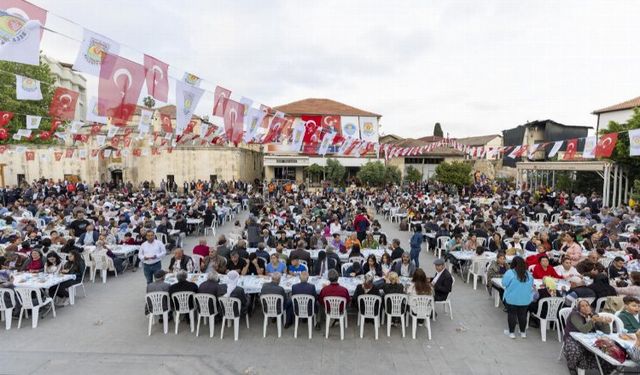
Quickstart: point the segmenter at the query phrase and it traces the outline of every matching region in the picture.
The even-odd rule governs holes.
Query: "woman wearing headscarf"
[[[609,325],[611,319],[607,317],[601,317],[597,314],[593,314],[591,306],[587,300],[583,299],[579,299],[575,307],[568,317],[566,323],[564,334],[564,342],[563,351],[570,373],[577,374],[577,369],[582,369],[586,370],[599,368],[594,354],[589,351],[581,344],[571,337],[571,332],[591,333],[597,330],[607,333],[611,332]],[[600,361],[603,373],[608,374],[615,370],[614,366],[605,361]]]
[[[240,276],[237,271],[229,271],[227,275],[227,280],[226,285],[227,289],[224,296],[234,298],[238,298],[241,302],[240,316],[246,315],[248,307],[248,302],[243,288],[238,285]],[[238,310],[234,310],[234,314],[238,314]]]

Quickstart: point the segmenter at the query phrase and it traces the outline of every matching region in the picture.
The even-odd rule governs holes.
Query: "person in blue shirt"
[[[412,236],[410,240],[410,258],[414,263],[416,267],[419,267],[419,257],[423,240],[422,228],[419,224],[415,226],[415,232]]]
[[[511,262],[511,269],[505,272],[502,280],[502,284],[504,288],[503,301],[507,309],[508,323],[508,331],[504,331],[510,338],[515,339],[515,332],[516,322],[519,326],[520,332],[522,338],[526,338],[526,331],[528,308],[533,299],[533,277],[527,270],[526,261],[522,258],[516,255]]]
[[[270,258],[270,262],[266,265],[266,271],[267,275],[269,275],[276,272],[280,273],[284,273],[286,268],[286,266],[284,262],[280,260],[280,259],[277,253],[273,253]]]
[[[301,272],[306,271],[307,271],[307,267],[305,265],[301,264],[299,258],[295,255],[294,255],[290,258],[291,263],[288,267],[288,274],[294,276],[299,276]]]

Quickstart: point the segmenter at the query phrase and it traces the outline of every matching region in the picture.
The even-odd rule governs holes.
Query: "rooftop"
[[[491,134],[493,135],[477,136],[461,138],[456,139],[458,142],[464,145],[473,146],[481,146],[485,145],[497,137],[502,137],[501,135],[495,134]]]
[[[529,127],[538,126],[546,126],[547,124],[551,124],[562,127],[575,128],[584,128],[589,129],[593,128],[589,126],[573,125],[568,125],[559,123],[550,119],[547,119],[543,120],[539,120],[529,121],[523,125],[519,125],[518,127],[523,126]],[[506,129],[509,130],[511,129]]]
[[[286,104],[275,107],[272,109],[283,112],[289,115],[332,115],[355,116],[362,116],[381,117],[381,115],[356,108],[330,99],[313,98],[306,99]]]
[[[636,107],[640,107],[640,96],[635,98],[610,106],[600,109],[593,111],[592,114],[597,114],[616,111],[623,110],[632,109]]]

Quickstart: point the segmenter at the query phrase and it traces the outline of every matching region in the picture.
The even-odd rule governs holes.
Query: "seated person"
[[[265,261],[261,258],[257,256],[257,252],[249,254],[248,269],[246,275],[264,275],[266,266]]]
[[[27,260],[23,265],[21,270],[26,272],[35,273],[43,272],[44,268],[44,261],[42,258],[42,254],[37,250],[32,250]]]
[[[177,282],[169,287],[169,294],[171,298],[171,305],[175,311],[178,307],[174,305],[174,302],[172,296],[177,292],[182,292],[186,291],[196,293],[198,293],[198,285],[188,280],[187,279],[188,275],[186,271],[182,270],[179,270],[176,275]],[[193,299],[193,298],[189,298],[189,307],[193,309],[195,301]]]
[[[237,251],[232,251],[230,256],[230,260],[227,264],[227,270],[230,271],[232,270],[237,271],[240,275],[244,275],[248,272],[249,264],[245,259],[241,258]]]
[[[557,274],[563,278],[563,279],[567,279],[573,276],[577,276],[582,277],[573,265],[572,259],[566,256],[561,257],[561,264],[555,267],[554,268]]]
[[[605,272],[604,266],[598,261],[600,256],[596,251],[591,251],[586,259],[580,262],[576,266],[577,271],[582,275],[594,278],[597,274]]]
[[[168,268],[169,272],[177,272],[183,270],[189,273],[193,272],[195,268],[192,258],[184,254],[184,250],[178,247],[174,251],[174,256],[171,258],[170,263]]]
[[[271,282],[264,283],[261,290],[261,296],[269,294],[273,294],[277,295],[282,296],[283,302],[283,306],[285,310],[284,318],[285,322],[285,329],[289,327],[293,318],[285,312],[290,310],[291,301],[287,298],[287,294],[282,286],[280,286],[281,277],[281,273],[277,272],[273,272],[271,275]],[[266,306],[267,305],[263,304],[263,312],[266,312]],[[281,313],[280,306],[278,306],[277,312]]]
[[[290,259],[291,263],[288,267],[287,273],[292,276],[297,276],[301,273],[305,271],[307,271],[307,267],[303,264],[301,263],[299,258],[295,255],[292,255]]]
[[[346,277],[355,277],[363,274],[363,271],[361,266],[359,262],[353,262],[345,271],[345,273],[344,273]]]
[[[407,277],[413,277],[416,268],[415,264],[411,261],[409,252],[405,251],[401,257],[401,261],[396,263],[393,268],[393,272],[395,272],[398,276]]]
[[[286,266],[285,262],[282,261],[277,253],[273,253],[270,258],[270,262],[266,265],[266,271],[267,275],[269,275],[277,272],[281,274],[285,272]]]
[[[208,247],[206,238],[201,238],[199,241],[198,245],[195,246],[193,250],[193,254],[202,256],[203,258],[209,255],[209,245]]]
[[[618,313],[618,317],[622,320],[625,330],[629,333],[636,333],[640,328],[640,322],[638,318],[638,314],[640,313],[640,301],[638,298],[631,296],[625,296],[623,299],[624,305],[624,309]]]
[[[582,278],[575,276],[569,278],[570,289],[565,296],[565,305],[571,306],[574,300],[581,298],[596,298],[596,294],[593,290],[586,286]]]
[[[556,273],[555,269],[549,264],[549,258],[545,255],[538,257],[539,264],[535,265],[532,272],[534,279],[542,279],[545,277],[551,277],[557,279],[562,279],[562,277]]]
[[[383,274],[381,266],[377,261],[376,256],[372,254],[370,254],[367,258],[367,259],[363,267],[362,272],[364,274],[372,273],[374,276],[381,277],[383,276]]]
[[[358,310],[360,312],[364,311],[364,302],[358,304],[358,297],[362,295],[375,295],[380,296],[380,291],[379,287],[374,284],[374,276],[371,274],[366,274],[364,278],[364,282],[356,287],[353,297],[353,302]],[[380,306],[375,306],[375,310],[379,311]]]
[[[624,258],[618,256],[612,261],[609,267],[609,278],[613,279],[620,278],[625,279],[628,277],[628,273],[625,264]]]

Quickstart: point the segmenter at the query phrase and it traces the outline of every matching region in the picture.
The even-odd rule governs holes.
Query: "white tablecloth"
[[[40,273],[36,274],[26,273],[18,273],[14,275],[14,281],[13,283],[15,287],[35,288],[37,289],[46,288],[50,288],[68,280],[74,280],[76,275],[71,275],[57,274],[59,275]]]

